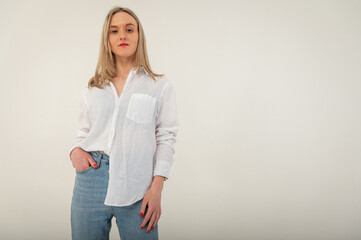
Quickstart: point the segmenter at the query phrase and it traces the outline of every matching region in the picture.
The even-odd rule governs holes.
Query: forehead
[[[131,23],[135,26],[137,26],[137,23],[135,19],[129,14],[125,12],[116,12],[112,17],[110,23],[110,25],[117,26],[122,25],[126,25],[130,23]]]

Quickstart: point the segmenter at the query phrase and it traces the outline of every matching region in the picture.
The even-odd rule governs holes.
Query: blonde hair
[[[117,76],[116,65],[116,60],[114,55],[111,50],[109,42],[109,34],[108,36],[110,22],[113,15],[118,12],[125,12],[129,14],[134,18],[137,23],[138,27],[138,45],[135,54],[135,59],[137,71],[137,75],[139,73],[140,67],[143,67],[148,73],[154,81],[156,81],[155,77],[165,76],[162,74],[157,74],[152,71],[149,63],[146,45],[146,40],[142,25],[140,21],[133,11],[127,8],[123,7],[113,7],[108,13],[105,19],[102,32],[99,56],[97,65],[94,76],[89,80],[88,84],[88,88],[93,87],[103,88],[107,85],[109,80]]]

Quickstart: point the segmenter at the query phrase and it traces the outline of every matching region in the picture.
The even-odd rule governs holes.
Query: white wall
[[[162,199],[162,215],[159,223],[160,239],[185,239],[306,240],[361,239],[361,207],[361,66],[361,1],[225,1],[167,1],[163,0],[103,1],[6,1],[0,2],[0,66],[1,78],[0,99],[1,108],[0,129],[1,164],[0,185],[2,192],[0,200],[0,239],[70,239],[70,207],[75,173],[67,154],[78,125],[78,93],[95,71],[99,48],[100,34],[105,15],[112,6],[119,5],[132,8],[144,24],[151,64],[156,72],[165,73],[174,84],[176,91],[180,126],[174,163],[169,180],[165,184]],[[119,239],[114,221],[110,239]]]

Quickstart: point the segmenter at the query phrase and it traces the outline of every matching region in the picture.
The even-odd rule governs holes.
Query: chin
[[[129,58],[133,56],[133,54],[126,54],[122,53],[124,54],[115,53],[116,56],[122,58]]]

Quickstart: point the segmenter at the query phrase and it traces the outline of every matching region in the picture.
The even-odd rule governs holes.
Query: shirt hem
[[[126,203],[120,204],[112,203],[108,203],[104,202],[104,205],[111,206],[120,207],[125,206],[129,206],[135,203],[144,198],[144,196],[143,196],[136,198],[134,201]]]

